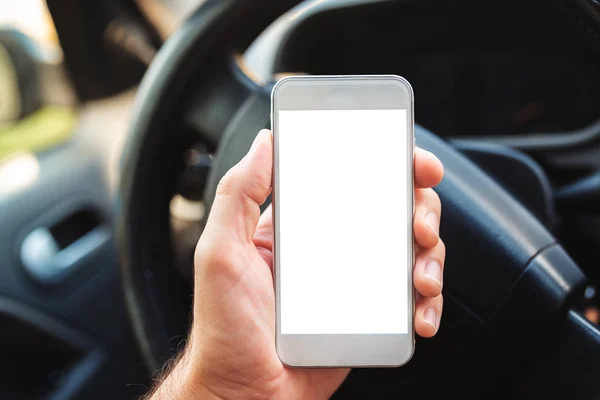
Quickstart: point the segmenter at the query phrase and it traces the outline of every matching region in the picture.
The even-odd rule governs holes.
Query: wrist
[[[199,375],[195,364],[193,355],[191,355],[188,347],[174,363],[173,367],[153,393],[147,400],[179,400],[190,399],[213,400],[222,400],[222,398],[208,388],[210,387],[204,383]]]

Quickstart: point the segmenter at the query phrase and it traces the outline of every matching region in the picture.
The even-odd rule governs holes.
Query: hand
[[[278,358],[275,348],[275,300],[272,269],[273,263],[272,248],[273,228],[270,208],[261,217],[259,207],[271,192],[272,152],[272,134],[265,129],[259,133],[247,155],[225,175],[218,186],[215,200],[205,229],[196,249],[195,262],[195,289],[193,323],[187,347],[171,372],[155,392],[153,398],[214,398],[251,399],[255,398],[310,399],[327,398],[340,386],[350,369],[291,369],[284,366]],[[430,188],[441,181],[443,174],[442,164],[433,154],[416,148],[414,165],[415,177],[415,198],[414,235],[417,247],[414,275],[414,285],[417,292],[414,330],[422,337],[433,337],[437,332],[442,311],[442,272],[445,256],[445,248],[438,235],[441,207],[439,196]],[[315,229],[319,228],[319,221],[314,221]]]

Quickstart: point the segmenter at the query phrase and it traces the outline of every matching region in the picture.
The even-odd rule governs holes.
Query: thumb
[[[230,169],[221,180],[218,185],[214,202],[204,231],[214,239],[221,239],[229,241],[233,239],[242,243],[251,243],[260,215],[260,205],[265,201],[271,190],[271,180],[273,164],[272,135],[269,130],[265,129],[259,132],[249,151],[240,162]]]

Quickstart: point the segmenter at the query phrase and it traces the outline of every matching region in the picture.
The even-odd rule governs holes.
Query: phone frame
[[[414,262],[413,227],[414,207],[414,180],[413,174],[414,152],[414,99],[412,87],[405,78],[395,75],[363,75],[359,76],[292,76],[283,78],[276,83],[271,93],[271,125],[273,132],[273,181],[272,195],[274,231],[273,255],[276,299],[276,350],[281,361],[290,367],[398,367],[409,361],[413,354],[415,345],[413,320],[414,316],[413,268]],[[328,110],[340,109],[407,109],[407,140],[407,172],[408,192],[413,194],[407,198],[409,217],[407,252],[408,294],[407,304],[409,309],[408,334],[281,334],[280,301],[280,265],[278,248],[280,229],[277,202],[279,195],[279,143],[278,114],[280,110]]]

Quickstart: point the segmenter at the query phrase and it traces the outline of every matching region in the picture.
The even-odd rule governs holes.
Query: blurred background
[[[25,0],[17,2],[0,2],[0,80],[2,89],[0,95],[0,158],[5,158],[19,152],[43,150],[59,144],[70,136],[76,120],[76,97],[63,67],[63,56],[53,22],[44,0]]]
[[[0,1],[0,98],[0,159],[27,152],[47,150],[64,142],[71,137],[78,119],[80,100],[64,65],[64,56],[54,23],[45,0],[21,0],[17,2]],[[161,39],[166,39],[193,10],[200,4],[202,0],[163,0],[153,1],[143,0],[137,2],[140,9],[155,27]],[[106,35],[106,41],[139,59],[147,65],[156,51],[143,42],[130,44],[124,43],[136,37],[135,26],[121,26],[118,21]],[[107,7],[116,9],[113,19],[121,19],[121,25],[126,25],[126,10],[120,10],[123,14],[119,15],[119,1]],[[128,39],[123,37],[123,30],[127,30]],[[138,82],[131,82],[132,87]]]
[[[246,92],[248,86],[267,87],[276,77],[290,73],[303,74],[397,73],[406,77],[415,89],[415,121],[461,151],[520,202],[558,239],[590,280],[578,312],[596,325],[600,320],[600,302],[595,292],[600,280],[600,215],[598,208],[600,193],[600,107],[600,45],[585,19],[572,1],[551,0],[552,7],[540,7],[540,2],[511,0],[493,6],[474,0],[371,1],[349,0],[308,0],[264,30],[243,55],[230,53],[214,76],[202,76],[179,101],[187,103],[167,116],[169,140],[174,139],[173,166],[156,157],[156,171],[170,171],[175,193],[164,194],[178,279],[191,288],[191,256],[205,216],[202,200],[217,146],[238,106],[259,93]],[[123,152],[139,84],[163,44],[204,0],[0,0],[0,399],[134,398],[149,388],[148,372],[133,336],[123,296],[115,224]],[[480,264],[461,269],[478,272],[464,277],[455,272],[454,283],[467,295],[481,285],[472,276],[488,280]],[[366,182],[359,182],[351,200],[361,204],[369,202]],[[182,343],[183,335],[168,335],[175,349]],[[293,41],[282,40],[287,28],[294,29]],[[268,103],[259,113],[268,125]],[[327,9],[326,3],[345,3],[349,6]],[[398,38],[407,38],[403,52],[398,49]],[[187,324],[189,308],[178,307]],[[374,147],[365,137],[366,152]],[[183,304],[191,298],[182,291]],[[470,324],[461,328],[472,335]],[[314,11],[314,17],[301,19]]]
[[[148,389],[148,377],[133,340],[125,309],[120,281],[116,245],[112,234],[119,164],[137,86],[160,45],[198,5],[200,1],[114,1],[100,2],[28,0],[10,1],[0,1],[0,327],[0,396],[3,400],[48,398],[57,399],[118,397],[127,399],[134,398]]]

